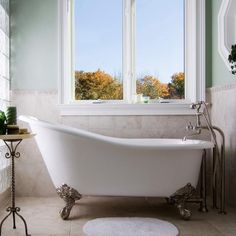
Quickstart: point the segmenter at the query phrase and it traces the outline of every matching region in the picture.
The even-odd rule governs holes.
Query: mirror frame
[[[218,15],[218,49],[219,53],[226,65],[229,70],[231,70],[229,60],[228,62],[228,57],[230,53],[231,46],[236,43],[236,32],[233,31],[235,30],[229,30],[236,27],[236,3],[235,5],[235,9],[232,9],[231,3],[236,0],[222,0],[222,1]],[[232,23],[232,17],[234,18]]]

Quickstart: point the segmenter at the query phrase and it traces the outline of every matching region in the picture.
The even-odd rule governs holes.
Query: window
[[[4,111],[9,104],[9,85],[10,81],[9,72],[9,0],[0,0],[0,110]],[[0,143],[0,194],[6,190],[10,185],[10,161],[5,158],[5,154],[7,150],[7,149],[2,141]]]
[[[136,0],[135,21],[135,32],[135,62],[136,92],[148,96],[152,99],[164,98],[165,99],[184,99],[184,0],[174,0],[170,1],[156,0]]]
[[[116,107],[115,109],[122,105],[131,108],[135,107],[141,109],[145,108],[136,103],[138,98],[137,94],[143,94],[151,99],[145,109],[162,108],[167,107],[166,103],[171,104],[168,108],[179,107],[199,99],[204,100],[205,88],[205,74],[204,70],[205,52],[204,31],[205,27],[204,0],[174,0],[170,1],[158,0],[117,0],[113,1],[105,0],[67,0],[67,4],[61,2],[60,15],[63,20],[61,35],[62,39],[62,48],[61,59],[62,65],[60,89],[60,104],[69,105],[74,109],[80,105],[85,108],[91,105],[99,104],[104,106],[92,106],[97,109]]]
[[[9,86],[10,82],[9,71],[9,1],[6,1],[0,0],[0,110],[5,110],[6,107],[9,103]]]
[[[74,98],[77,100],[95,100],[99,99],[108,100],[123,100],[122,63],[122,1],[98,0],[100,1],[88,0],[74,0],[74,15],[73,19],[74,43],[73,51],[74,65],[74,72],[75,93]]]

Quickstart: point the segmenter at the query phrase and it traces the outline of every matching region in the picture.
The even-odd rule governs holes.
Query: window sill
[[[113,116],[119,116],[124,115],[122,116],[141,115],[194,115],[195,111],[190,108],[190,103],[165,103],[151,104],[153,103],[147,104],[113,104],[103,103],[101,104],[63,104],[59,105],[60,115],[63,116],[104,116],[108,115]]]

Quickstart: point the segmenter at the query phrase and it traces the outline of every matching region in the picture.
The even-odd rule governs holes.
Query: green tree
[[[185,74],[183,72],[179,72],[172,75],[171,83],[168,84],[168,85],[169,90],[170,98],[175,99],[182,99],[184,98],[185,86]]]

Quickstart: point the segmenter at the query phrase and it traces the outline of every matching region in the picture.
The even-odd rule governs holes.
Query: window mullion
[[[205,100],[205,0],[201,0],[195,1],[185,0],[185,33],[186,31],[185,40],[185,66],[186,78],[185,95],[187,100],[193,102],[200,100]]]
[[[69,96],[70,96],[72,102],[75,98],[75,50],[72,49],[75,49],[75,23],[74,19],[75,19],[74,13],[74,9],[75,5],[74,0],[71,0],[69,5],[68,6],[69,15],[70,27],[69,29],[70,31],[69,35],[71,36],[70,41],[69,59],[70,61],[69,73],[68,76],[73,79],[71,79],[70,90],[71,91]]]
[[[129,56],[128,52],[129,52],[128,48],[129,36],[128,31],[129,21],[128,23],[129,15],[129,6],[128,2],[130,1],[123,0],[123,54],[122,52],[123,58],[122,62],[123,78],[123,99],[126,101],[128,101],[129,93],[128,94],[129,86],[128,88],[129,72]]]
[[[60,80],[59,83],[59,103],[63,104],[64,103],[69,104],[71,100],[71,83],[72,83],[70,75],[71,71],[71,49],[72,51],[71,44],[71,37],[72,39],[71,30],[71,11],[70,6],[71,0],[67,0],[67,1],[60,0],[59,3],[58,7],[59,15],[59,40],[60,38],[59,46],[60,44],[59,52],[60,50],[59,59],[59,63],[63,65],[58,67],[60,68],[59,75]]]
[[[135,61],[136,55],[135,56],[136,46],[136,14],[135,16],[136,9],[135,0],[131,0],[131,17],[130,15],[131,20],[130,25],[131,23],[131,33],[130,31],[131,37],[131,59],[130,57],[131,63],[131,99],[132,101],[132,95],[135,94],[136,94],[136,69],[135,71],[136,65],[136,59]]]
[[[185,99],[188,101],[195,102],[197,97],[196,90],[196,83],[197,77],[196,73],[197,57],[197,38],[196,40],[197,34],[197,30],[196,9],[196,1],[193,1],[185,0],[185,73],[186,77],[185,86]]]
[[[134,19],[133,12],[133,4],[134,0],[123,0],[123,78],[124,96],[124,100],[131,104],[132,100],[132,94],[134,93],[133,89],[134,89],[133,85],[134,71],[134,32],[133,17]]]

